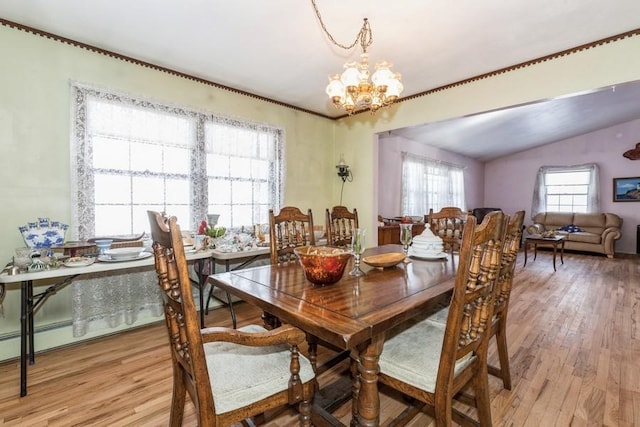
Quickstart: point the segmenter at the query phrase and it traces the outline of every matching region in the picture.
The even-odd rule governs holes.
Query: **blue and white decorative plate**
[[[49,221],[49,218],[39,218],[37,222],[30,222],[25,226],[20,226],[19,229],[27,246],[31,248],[44,248],[63,244],[65,233],[69,226],[58,221]]]

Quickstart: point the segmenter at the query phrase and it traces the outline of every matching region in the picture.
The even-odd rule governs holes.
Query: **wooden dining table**
[[[306,279],[301,266],[295,262],[278,265],[269,265],[211,275],[207,279],[210,284],[227,291],[287,323],[296,326],[307,333],[340,349],[349,351],[358,364],[357,386],[359,390],[357,402],[353,402],[353,419],[350,425],[367,426],[379,426],[380,404],[377,382],[379,357],[382,351],[387,331],[433,309],[448,299],[453,288],[458,256],[449,254],[447,258],[425,260],[408,258],[409,262],[385,269],[371,267],[363,263],[361,267],[366,274],[360,277],[353,277],[348,274],[353,262],[352,257],[341,280],[334,284],[324,286],[314,285]],[[392,252],[402,252],[402,245],[384,245],[366,250],[363,256]]]

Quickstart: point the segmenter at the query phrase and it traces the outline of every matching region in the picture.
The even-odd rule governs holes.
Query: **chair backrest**
[[[350,246],[354,230],[359,228],[358,215],[357,211],[354,207],[353,212],[349,212],[347,208],[343,206],[334,206],[331,210],[327,209],[326,212],[326,222],[327,244],[331,246],[345,247]]]
[[[277,264],[284,262],[295,261],[296,257],[293,251],[295,247],[311,245],[315,246],[315,238],[313,230],[313,218],[311,209],[308,210],[308,214],[303,214],[298,207],[287,206],[282,208],[276,216],[271,208],[269,211],[271,264]]]
[[[443,239],[444,251],[459,251],[464,226],[467,221],[468,214],[457,207],[444,207],[438,212],[433,212],[432,207],[429,211],[428,220],[432,232],[437,236]]]
[[[490,336],[495,294],[497,290],[497,282],[500,271],[504,239],[508,218],[503,212],[492,212],[486,216],[484,222],[477,226],[475,217],[469,217],[464,229],[454,289],[447,320],[444,340],[438,372],[436,388],[448,389],[454,375],[455,362],[466,357],[477,356],[479,364],[487,364],[487,347]]]
[[[158,212],[148,211],[158,283],[163,293],[165,317],[173,365],[174,380],[181,379],[193,402],[200,420],[214,420],[215,414],[212,394],[197,311],[193,298],[181,233],[176,217],[167,218]],[[201,421],[198,425],[206,425]]]
[[[517,257],[519,251],[522,233],[522,229],[525,215],[525,211],[522,210],[515,213],[511,218],[506,231],[503,249],[500,274],[498,284],[499,288],[495,299],[494,316],[499,316],[507,310],[510,296]]]

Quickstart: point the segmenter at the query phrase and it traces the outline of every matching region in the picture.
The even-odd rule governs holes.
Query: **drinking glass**
[[[15,248],[15,254],[13,258],[14,262],[14,266],[18,267],[21,272],[26,272],[28,269],[28,267],[31,263],[31,257],[32,249],[28,247],[22,248]]]
[[[400,223],[400,241],[403,246],[403,251],[405,255],[407,255],[409,246],[412,240],[412,224],[408,223]]]
[[[366,273],[360,269],[360,264],[361,256],[364,251],[365,247],[365,235],[366,237],[365,229],[356,228],[353,232],[351,244],[351,249],[354,255],[354,267],[349,273],[350,276],[362,276]]]

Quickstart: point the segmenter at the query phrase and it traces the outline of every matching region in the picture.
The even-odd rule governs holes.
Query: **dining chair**
[[[526,211],[522,210],[513,214],[507,228],[502,256],[501,269],[498,283],[499,287],[496,296],[495,301],[493,318],[491,330],[491,336],[495,336],[499,359],[500,366],[499,368],[492,365],[487,366],[489,373],[502,379],[504,388],[508,390],[512,388],[506,332],[508,308],[515,271],[515,267],[520,246],[523,224]]]
[[[193,299],[181,233],[175,217],[168,218],[157,212],[148,211],[158,283],[162,291],[166,323],[173,366],[173,390],[170,419],[170,426],[182,426],[187,392],[195,407],[198,426],[226,426],[258,416],[271,409],[298,403],[300,425],[311,426],[311,404],[315,387],[315,376],[310,361],[299,353],[299,344],[305,340],[304,332],[288,324],[270,332],[258,325],[250,325],[237,329],[218,327],[200,329],[198,316]]]
[[[379,381],[421,402],[431,409],[437,426],[450,426],[453,420],[460,424],[478,424],[491,427],[491,413],[488,384],[487,353],[495,295],[498,288],[497,281],[500,271],[502,251],[508,218],[503,212],[494,212],[486,216],[483,224],[477,226],[475,217],[470,217],[464,228],[452,298],[446,323],[434,322],[427,317],[387,338],[379,360]],[[469,385],[473,390],[473,395],[463,401],[476,407],[478,421],[453,406],[454,399],[459,392]],[[402,414],[411,414],[395,425],[405,425],[416,412],[406,411]]]
[[[433,233],[443,239],[444,248],[445,252],[455,252],[459,251],[462,237],[463,229],[468,217],[467,213],[456,207],[444,207],[439,211],[435,213],[431,207],[428,216],[428,222]]]
[[[301,212],[299,208],[291,206],[286,206],[281,209],[277,215],[270,208],[269,213],[270,250],[271,264],[277,264],[284,262],[295,261],[296,257],[293,250],[297,247],[310,245],[315,246],[315,238],[313,230],[313,218],[311,208],[306,215]]]
[[[487,365],[489,373],[502,379],[504,388],[508,390],[512,389],[506,334],[508,308],[517,258],[519,250],[525,211],[518,211],[511,216],[505,236],[501,261],[500,274],[498,280],[498,290],[496,295],[490,336],[495,336],[500,366]],[[446,322],[449,308],[445,307],[430,316],[431,320],[442,323]]]
[[[357,209],[353,208],[353,212],[349,212],[345,206],[335,206],[330,210],[326,208],[326,221],[327,243],[330,246],[345,247],[350,246],[354,230],[359,228],[358,216]]]

